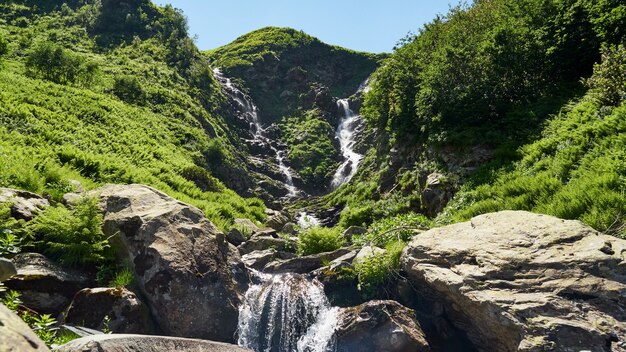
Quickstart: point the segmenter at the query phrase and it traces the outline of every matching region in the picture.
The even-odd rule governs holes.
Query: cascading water
[[[355,152],[354,148],[357,142],[356,137],[358,128],[362,122],[360,116],[355,114],[349,107],[349,103],[347,99],[341,99],[337,101],[338,107],[343,111],[344,117],[342,118],[336,131],[336,137],[339,139],[340,147],[344,160],[334,175],[331,184],[333,188],[337,188],[344,183],[349,181],[354,175],[363,156]]]
[[[264,274],[256,272],[260,281],[249,288],[246,294],[244,303],[240,308],[238,330],[238,344],[258,352],[329,352],[334,351],[335,343],[333,338],[337,320],[338,308],[331,307],[324,293],[322,284],[315,280],[308,280],[304,276],[290,273],[284,274]]]
[[[285,186],[288,191],[287,197],[291,198],[296,196],[299,192],[293,182],[293,172],[284,162],[284,152],[277,149],[273,144],[270,138],[265,136],[265,131],[259,120],[258,111],[257,107],[253,104],[250,98],[233,84],[230,79],[224,76],[219,69],[215,68],[213,71],[215,77],[231,98],[239,105],[239,109],[245,114],[250,123],[250,131],[254,137],[252,142],[256,142],[267,145],[275,155],[276,160],[279,170],[283,173],[285,180]]]

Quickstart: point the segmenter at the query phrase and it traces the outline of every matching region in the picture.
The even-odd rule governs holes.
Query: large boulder
[[[0,351],[5,352],[48,352],[49,350],[43,341],[15,314],[2,304],[0,304]]]
[[[107,329],[114,333],[128,333],[147,334],[151,332],[150,316],[148,309],[134,293],[124,288],[88,288],[80,291],[74,297],[70,306],[65,314],[64,323],[82,326],[93,329],[102,330]],[[108,318],[109,322],[104,320]]]
[[[22,253],[17,255],[12,259],[18,274],[3,283],[10,289],[21,292],[21,299],[26,306],[39,312],[57,315],[68,306],[76,292],[94,283],[87,274],[77,270],[64,268],[38,253]]]
[[[17,219],[22,219],[28,221],[32,219],[38,212],[50,206],[50,204],[48,200],[36,194],[30,192],[8,188],[0,188],[0,203],[5,203],[9,202],[12,204],[11,209],[11,216]]]
[[[94,192],[99,195],[104,212],[104,233],[112,236],[122,260],[127,260],[135,275],[140,290],[157,325],[167,335],[208,339],[223,341],[232,341],[237,327],[238,309],[244,287],[235,279],[245,270],[235,247],[227,243],[225,237],[205,216],[199,209],[180,202],[155,189],[141,185],[108,185]]]
[[[478,216],[467,222],[430,230],[415,237],[406,248],[402,258],[402,265],[414,287],[428,297],[444,304],[441,313],[458,328],[467,332],[469,338],[481,351],[626,351],[626,266],[625,261],[626,241],[599,233],[577,221],[568,221],[549,216],[519,211],[504,211]]]
[[[280,259],[291,259],[296,257],[296,255],[292,253],[286,252],[279,252],[274,249],[270,248],[265,250],[259,251],[254,251],[242,256],[242,260],[247,267],[257,270],[262,270],[266,265],[272,261]]]
[[[251,352],[250,350],[234,345],[223,343],[203,340],[160,336],[113,334],[104,334],[102,335],[94,335],[74,340],[57,348],[55,351],[60,352],[129,352],[133,351],[150,352],[198,352],[202,351],[221,352]]]
[[[289,252],[295,252],[297,245],[295,241],[288,240],[283,238],[277,238],[266,236],[255,236],[237,247],[241,255],[245,255],[254,251],[260,251],[268,249],[274,249],[278,251]]]
[[[17,274],[17,270],[11,260],[4,258],[0,258],[0,282],[4,281],[8,279]]]
[[[394,301],[371,301],[355,307],[344,308],[339,311],[335,335],[337,352],[350,352],[354,351],[367,352],[426,352],[431,350],[422,331],[411,310]]]

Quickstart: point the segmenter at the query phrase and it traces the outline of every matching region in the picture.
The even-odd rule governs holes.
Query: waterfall
[[[342,99],[337,101],[337,105],[343,112],[343,116],[336,131],[336,136],[340,143],[340,147],[344,161],[335,173],[331,184],[333,188],[337,188],[344,183],[349,181],[354,175],[363,156],[355,152],[354,148],[356,144],[356,133],[359,126],[362,122],[360,116],[356,115],[349,107],[349,103],[347,99]]]
[[[250,123],[250,131],[253,136],[253,142],[261,143],[268,146],[275,155],[276,163],[279,169],[284,175],[285,188],[289,191],[287,197],[292,198],[296,196],[299,192],[293,182],[293,171],[284,162],[284,151],[280,151],[273,145],[272,140],[265,135],[265,131],[260,122],[258,112],[258,108],[252,102],[248,96],[232,84],[231,80],[223,75],[219,69],[216,68],[212,70],[215,77],[226,92],[239,106],[239,110],[243,112]]]
[[[321,283],[316,280],[310,280],[301,275],[291,273],[283,274],[266,274],[255,272],[258,276],[259,282],[251,286],[246,293],[244,304],[240,307],[238,329],[238,344],[258,352],[329,352],[334,351],[334,342],[333,338],[337,320],[338,308],[331,307],[325,294]]]
[[[308,229],[314,227],[320,226],[320,220],[314,215],[307,212],[300,212],[296,217],[296,221],[299,227],[303,229]]]

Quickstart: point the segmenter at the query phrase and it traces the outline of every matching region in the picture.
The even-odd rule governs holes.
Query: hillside
[[[218,172],[244,174],[235,144],[238,140],[221,116],[226,100],[205,61],[188,36],[184,17],[171,7],[159,8],[146,1],[103,1],[101,6],[89,1],[39,3],[25,0],[0,3],[0,38],[5,47],[0,74],[0,152],[3,162],[0,172],[0,187],[13,187],[46,194],[56,200],[72,188],[67,180],[78,179],[87,189],[106,183],[142,183],[151,185],[203,209],[215,223],[222,227],[228,226],[236,216],[263,220],[263,203],[255,199],[246,200],[229,190],[214,176],[215,171],[226,182],[230,182]],[[127,14],[118,12],[118,5],[127,8]]]

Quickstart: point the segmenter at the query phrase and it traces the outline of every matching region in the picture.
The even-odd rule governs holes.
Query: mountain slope
[[[234,143],[238,140],[221,117],[226,101],[206,62],[187,35],[184,17],[171,7],[160,8],[147,1],[102,1],[46,2],[44,7],[38,2],[24,0],[0,3],[0,35],[8,44],[0,73],[0,142],[3,166],[0,170],[0,185],[47,193],[57,199],[71,188],[68,179],[79,179],[89,188],[105,183],[146,183],[199,207],[220,227],[227,227],[235,217],[264,218],[262,202],[254,199],[246,200],[229,190],[213,176],[211,170],[241,170],[240,156]],[[116,23],[115,28],[100,25],[106,23]]]

